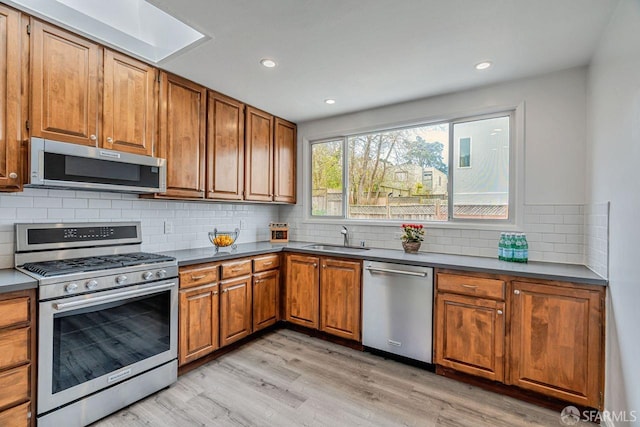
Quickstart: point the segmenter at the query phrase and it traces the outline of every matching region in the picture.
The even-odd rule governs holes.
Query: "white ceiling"
[[[208,41],[160,64],[163,68],[294,122],[300,122],[474,87],[587,64],[618,0],[189,0],[149,0],[154,4],[211,37]],[[258,63],[264,57],[276,59],[278,67],[267,70]],[[476,71],[474,64],[489,59],[494,65],[489,70]],[[325,98],[336,98],[336,105],[326,105]]]

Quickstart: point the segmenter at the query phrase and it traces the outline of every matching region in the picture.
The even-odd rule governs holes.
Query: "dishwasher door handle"
[[[419,272],[400,270],[383,268],[368,266],[364,268],[373,273],[379,272],[382,273],[388,273],[402,275],[422,277],[427,277],[428,272]]]

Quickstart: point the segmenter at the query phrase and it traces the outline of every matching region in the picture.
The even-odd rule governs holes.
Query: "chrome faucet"
[[[344,239],[344,247],[349,246],[349,239],[348,230],[346,226],[342,226],[342,230],[339,232],[343,235]]]

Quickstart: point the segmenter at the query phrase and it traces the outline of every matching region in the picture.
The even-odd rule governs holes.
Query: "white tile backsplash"
[[[525,232],[529,243],[529,259],[535,261],[543,261],[584,264],[584,205],[525,205],[524,222],[520,231]],[[500,231],[447,228],[434,228],[427,226],[425,240],[421,247],[421,251],[447,253],[488,257],[496,257]],[[291,235],[294,240],[313,242],[317,241],[340,244],[342,238],[339,232],[341,225],[309,223],[304,220],[302,206],[283,206],[280,211],[280,219],[293,225]],[[356,225],[349,226],[351,242],[358,245],[361,240],[366,240],[368,246],[396,249],[402,249],[399,237],[400,230],[399,226],[367,226]]]
[[[241,230],[239,242],[265,241],[269,238],[268,225],[272,220],[291,223],[291,240],[342,244],[341,224],[321,224],[304,222],[302,205],[286,206],[252,204],[212,203],[140,199],[136,195],[112,193],[60,190],[26,189],[23,193],[0,194],[0,268],[13,267],[14,224],[18,222],[34,222],[141,221],[143,234],[143,250],[154,252],[211,246],[206,234],[214,228],[231,230],[239,226],[242,218],[246,223],[246,228]],[[589,205],[526,205],[521,231],[527,234],[530,260],[583,264],[606,278],[608,258],[608,204]],[[420,251],[491,257],[496,257],[500,231],[487,230],[427,227],[425,239]],[[354,225],[349,227],[351,242],[356,245],[365,240],[367,246],[401,250],[398,226],[384,226]],[[173,234],[164,234],[166,220],[173,223]]]
[[[585,244],[585,263],[591,270],[604,277],[608,277],[609,251],[608,241],[609,233],[609,221],[610,203],[589,204],[585,206],[584,220],[585,228],[584,238]]]
[[[143,242],[142,250],[156,252],[211,246],[207,234],[215,228],[227,230],[239,229],[241,219],[245,220],[247,226],[240,232],[239,243],[269,240],[268,222],[279,220],[279,207],[275,205],[241,204],[229,204],[139,199],[136,195],[100,192],[35,189],[26,188],[24,192],[16,193],[0,194],[0,269],[13,267],[15,240],[15,223],[26,222],[61,222],[114,221],[140,221],[142,225]],[[171,221],[173,225],[173,234],[164,234],[164,221]]]

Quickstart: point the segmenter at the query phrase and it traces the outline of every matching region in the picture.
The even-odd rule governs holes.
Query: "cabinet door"
[[[504,302],[444,293],[438,293],[436,300],[435,330],[436,334],[434,363],[495,381],[504,381],[505,316],[504,311]]]
[[[602,325],[601,294],[595,291],[521,282],[513,282],[511,333],[510,383],[520,387],[579,404],[590,407],[600,407],[600,374],[602,367]]]
[[[222,347],[247,336],[252,332],[252,309],[251,276],[244,276],[237,278],[228,280],[221,282],[221,307],[220,311],[221,323],[221,332],[220,340]]]
[[[102,147],[142,155],[152,155],[153,151],[156,129],[157,109],[156,90],[156,69],[146,64],[121,54],[105,49],[104,58],[104,92],[103,115],[103,128],[100,142]]]
[[[308,327],[317,329],[319,325],[318,321],[319,307],[319,274],[318,272],[319,258],[313,256],[291,255],[286,255],[286,321]]]
[[[245,199],[256,201],[273,201],[273,117],[267,113],[251,107],[246,107],[246,113],[245,176]]]
[[[167,160],[167,196],[191,198],[204,198],[205,164],[205,131],[206,89],[185,79],[162,72],[161,76],[160,111],[160,132],[158,156]]]
[[[219,347],[219,297],[218,284],[215,283],[179,291],[179,309],[180,313],[179,322],[179,365],[188,363],[214,351]]]
[[[0,61],[3,65],[0,70],[0,191],[20,190],[22,181],[20,155],[20,145],[22,137],[21,128],[21,86],[22,58],[20,48],[20,13],[0,4]]]
[[[361,262],[339,260],[327,258],[321,258],[320,285],[320,330],[334,335],[353,340],[360,341],[361,307]]]
[[[207,145],[207,197],[212,198],[232,200],[242,200],[244,187],[244,104],[215,92],[209,91],[208,98]]]
[[[32,59],[31,63],[32,79],[31,115],[33,122],[31,128],[31,135],[66,142],[97,147],[99,107],[99,73],[101,49],[99,45],[52,26],[32,19],[31,39],[32,43]]]
[[[278,304],[279,300],[278,296],[280,277],[279,269],[265,272],[253,275],[253,331],[257,331],[271,325],[275,324],[278,319]]]
[[[274,201],[296,204],[296,199],[296,125],[276,117],[275,121],[274,140]]]
[[[22,404],[0,412],[0,426],[7,427],[26,427],[32,425],[34,417],[32,416],[31,409],[31,402],[27,402]]]

